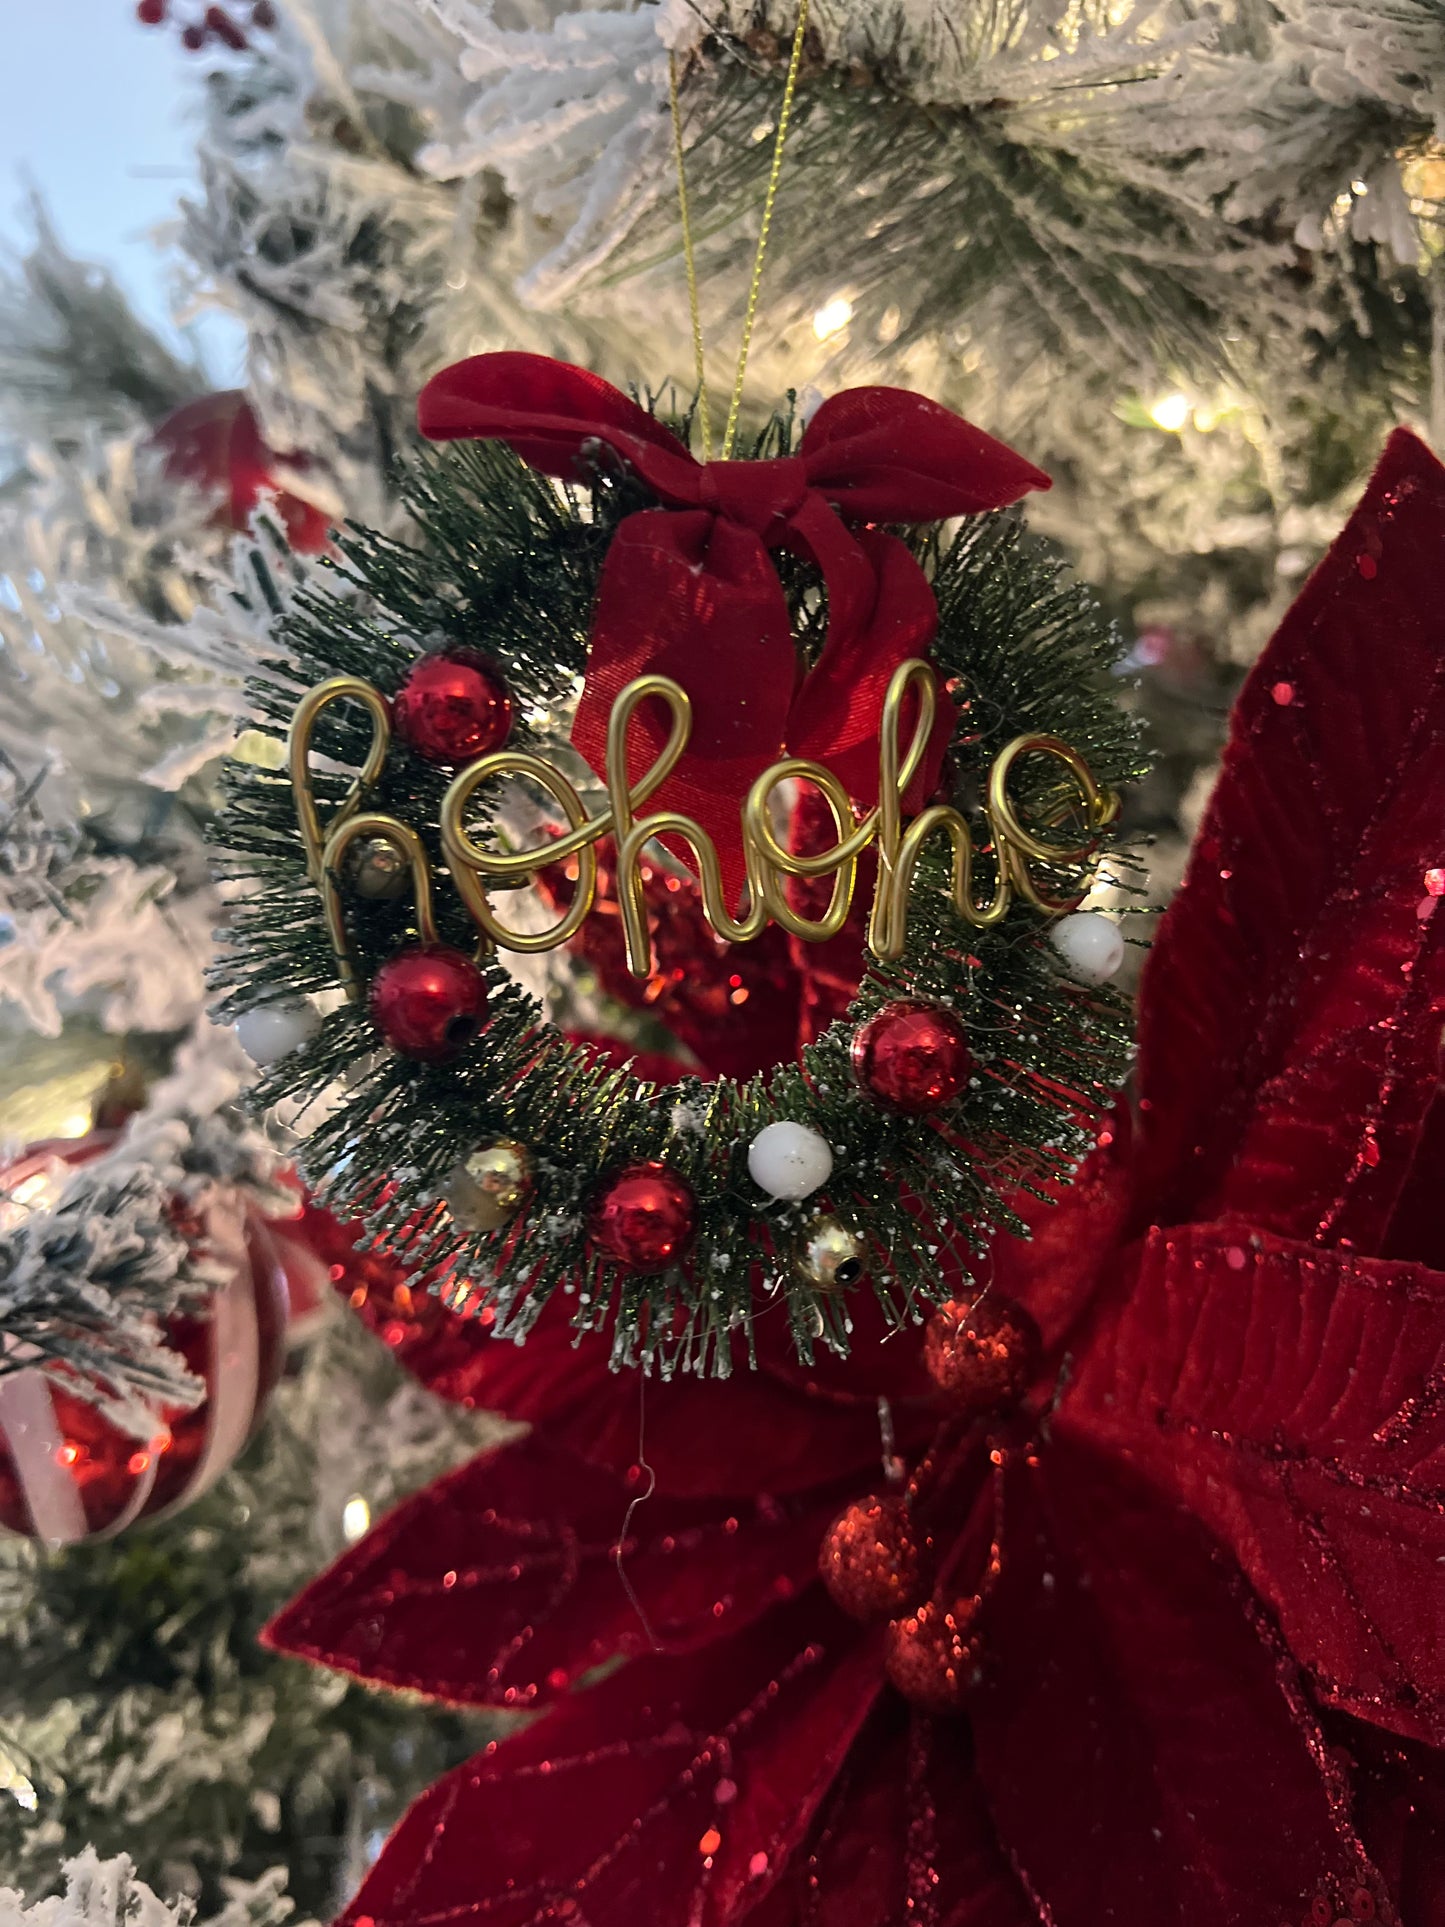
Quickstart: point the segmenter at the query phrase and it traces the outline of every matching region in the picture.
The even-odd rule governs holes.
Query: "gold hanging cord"
[[[784,146],[791,117],[808,18],[809,0],[801,0],[777,125],[744,319],[741,345],[721,450],[721,460],[731,459],[735,443],[747,364],[755,323],[765,256],[780,178]],[[678,191],[698,393],[698,408],[704,459],[711,459],[712,447],[710,412],[704,369],[703,341],[693,238],[686,183],[676,56],[669,54],[669,86]]]

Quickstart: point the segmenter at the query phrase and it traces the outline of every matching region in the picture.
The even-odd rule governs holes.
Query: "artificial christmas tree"
[[[467,1742],[433,1709],[305,1671],[254,1646],[254,1631],[376,1506],[486,1441],[488,1407],[537,1419],[497,1531],[497,1607],[517,1636],[583,1544],[600,1611],[552,1665],[496,1650],[503,1692],[647,1643],[647,1465],[687,1482],[698,1397],[725,1436],[732,1493],[813,1495],[756,1519],[721,1499],[699,1542],[697,1638],[728,1630],[756,1552],[768,1582],[796,1581],[796,1620],[777,1636],[808,1644],[818,1547],[843,1504],[837,1584],[882,1540],[911,1575],[879,1636],[831,1619],[867,1658],[856,1676],[876,1711],[833,1798],[783,1867],[758,1798],[783,1802],[782,1767],[701,1818],[674,1885],[629,1897],[634,1917],[763,1903],[828,1921],[850,1896],[880,1919],[901,1893],[920,1917],[956,1890],[974,1912],[1108,1900],[1104,1865],[1063,1823],[1099,1815],[1072,1783],[1023,1800],[1039,1895],[1021,1903],[978,1804],[984,1774],[1020,1785],[1041,1751],[924,1752],[885,1677],[945,1699],[990,1649],[959,1601],[914,1597],[961,1528],[952,1486],[927,1504],[931,1550],[870,1509],[938,1431],[935,1379],[1010,1385],[1029,1356],[1029,1326],[963,1295],[921,1353],[916,1325],[881,1344],[868,1322],[877,1237],[822,1185],[900,1176],[949,1217],[936,1172],[913,1169],[981,1077],[1012,1107],[1005,1136],[1029,1156],[1020,1195],[981,1200],[973,1156],[957,1160],[969,1217],[1032,1215],[1097,1128],[1126,1042],[1118,921],[1142,888],[1166,898],[1204,806],[1230,692],[1353,501],[1387,431],[1400,420],[1440,438],[1445,369],[1438,268],[1444,45],[1429,1],[1231,0],[1207,13],[1186,5],[637,6],[379,0],[140,8],[140,22],[184,38],[205,118],[199,188],[180,208],[189,297],[236,314],[248,337],[245,397],[216,386],[148,336],[102,279],[69,260],[43,228],[5,293],[0,347],[0,1125],[21,1142],[130,1126],[143,1142],[147,1100],[199,1022],[212,928],[254,945],[256,998],[237,1033],[263,1069],[258,1118],[282,1152],[304,1139],[341,1197],[360,1151],[375,1187],[365,1194],[411,1271],[308,1206],[302,1223],[338,1278],[343,1318],[296,1351],[251,1454],[179,1517],[53,1558],[5,1548],[4,1860],[32,1895],[90,1840],[213,1914],[231,1874],[254,1884],[281,1860],[303,1909],[333,1911],[355,1891],[374,1836]],[[618,1119],[638,1087],[686,1150],[680,1175],[665,1140],[627,1145],[625,1162],[537,1158],[508,1113],[446,1122],[446,1101],[373,1117],[375,1092],[424,1071],[362,1061],[361,1029],[329,1007],[337,970],[307,883],[265,897],[202,854],[221,805],[218,758],[241,730],[236,796],[259,796],[276,773],[275,725],[249,730],[247,682],[285,682],[287,637],[365,635],[410,582],[387,642],[396,670],[445,652],[462,628],[495,672],[497,638],[464,608],[477,557],[445,491],[419,502],[414,478],[487,472],[474,450],[420,453],[415,400],[439,370],[498,353],[554,354],[623,389],[685,432],[695,389],[725,395],[721,356],[748,322],[748,377],[702,462],[768,434],[769,409],[793,388],[793,438],[851,387],[910,388],[1027,453],[1055,485],[1030,506],[1123,626],[1117,645],[1052,566],[1005,521],[948,530],[971,602],[970,666],[992,675],[1025,633],[1040,710],[1024,720],[1047,731],[1083,708],[1100,776],[1123,787],[1138,769],[1133,722],[1112,717],[1090,676],[1117,663],[1116,692],[1152,725],[1153,773],[1124,789],[1134,868],[1110,853],[1084,909],[980,938],[981,969],[998,996],[998,1030],[912,980],[838,1030],[865,965],[865,931],[815,944],[778,926],[730,949],[665,842],[635,874],[598,846],[596,907],[571,949],[515,964],[520,988],[484,971],[487,1002],[449,1013],[471,1026],[541,1006],[580,1089],[609,1092]],[[1193,1084],[1188,1116],[1250,1116],[1261,1089],[1219,1032],[1189,1028],[1226,1009],[1264,1061],[1295,1016],[1318,1043],[1284,1155],[1252,1160],[1258,1181],[1215,1280],[1213,1258],[1189,1275],[1251,1290],[1257,1270],[1328,1298],[1336,1322],[1401,1279],[1371,1270],[1297,1279],[1270,1211],[1299,1200],[1290,1168],[1372,1115],[1338,1184],[1354,1265],[1425,1259],[1432,1137],[1411,1135],[1434,1061],[1416,1047],[1442,853],[1354,884],[1398,949],[1401,1012],[1364,1012],[1364,979],[1325,1010],[1313,980],[1284,974],[1304,880],[1318,873],[1283,832],[1247,895],[1203,888],[1199,867],[1152,982],[1193,985],[1168,1031]],[[1380,1680],[1373,1706],[1319,1715],[1348,1757],[1323,1777],[1307,1720],[1244,1761],[1296,1797],[1280,1840],[1215,1862],[1203,1888],[1182,1886],[1185,1847],[1132,1836],[1124,1897],[1189,1920],[1263,1871],[1291,1879],[1290,1842],[1316,1841],[1316,1883],[1282,1917],[1394,1907],[1427,1922],[1437,1799],[1425,1713],[1400,1713],[1407,1691],[1426,1692],[1405,1626],[1359,1679]],[[495,1343],[497,1254],[556,1257],[536,1236],[561,1172],[590,1265],[717,1250],[715,1227],[762,1211],[770,1273],[787,1280],[725,1386],[613,1378],[554,1300],[522,1347]],[[171,1287],[150,1273],[114,1294],[84,1264],[42,1277],[8,1344],[75,1342],[67,1308],[84,1301],[85,1341],[141,1397],[175,1393],[161,1337]],[[1348,1637],[1326,1667],[1307,1624],[1360,1622],[1256,1560],[1215,1461],[1160,1450],[1141,1468],[1153,1502],[1187,1464],[1185,1496],[1307,1671],[1302,1694],[1347,1681]],[[801,1078],[800,1053],[826,1060],[842,1121],[867,1117],[867,1172],[829,1115],[760,1112],[737,1160],[735,1192],[709,1179],[693,1127],[709,1089]],[[1354,668],[1326,691],[1306,662],[1253,687],[1248,727],[1343,728],[1379,700],[1380,752],[1416,770],[1418,742]],[[408,925],[409,874],[395,840],[358,833],[336,877],[367,972],[425,932]],[[1021,1516],[1054,1477],[1076,1479],[1050,1531],[1109,1525],[1127,1485],[1111,1441],[1087,1493],[1058,1454],[1020,1463]],[[1090,1186],[1033,1256],[1088,1270],[1116,1234]],[[1091,1688],[1086,1653],[1000,1700],[1063,1729]],[[532,645],[581,670],[587,583],[542,598]],[[1237,1661],[1218,1701],[1267,1724],[1248,1616],[1210,1618]],[[149,1903],[114,1869],[70,1874],[70,1899],[44,1904],[101,1921]],[[478,1637],[395,1673],[468,1698],[478,1676]],[[658,1572],[684,1573],[693,1491],[654,1499]],[[1221,1781],[1181,1740],[1132,1804],[1187,1783],[1192,1813]],[[541,729],[527,706],[475,681],[463,693],[475,732]],[[638,1675],[627,1668],[576,1704],[618,1744]],[[805,613],[804,670],[825,633],[819,585],[784,551],[776,574]],[[102,1253],[109,1195],[78,1179],[73,1251]],[[638,1329],[661,1357],[678,1336],[641,1305],[667,1306],[663,1270],[631,1296]],[[398,1402],[383,1350],[463,1404],[457,1423],[422,1393]],[[1350,1214],[1411,1174],[1385,1247]],[[33,1281],[65,1220],[4,1233]],[[985,678],[976,719],[981,742],[1016,709],[1013,681]],[[1399,527],[1362,530],[1355,579],[1369,596]],[[159,1250],[170,1167],[156,1155],[140,1249]],[[545,1523],[562,1496],[595,1511],[555,1557]],[[1162,1640],[1161,1558],[1141,1558],[1137,1605]],[[619,510],[680,513],[620,471],[606,476]],[[1004,1561],[1020,1628],[1035,1625],[1030,1556]],[[793,877],[788,900],[805,920],[828,914],[828,878]],[[545,922],[568,914],[566,859],[536,879]],[[552,484],[511,466],[535,521],[555,529]],[[676,174],[684,163],[698,294],[687,302]],[[799,854],[833,842],[827,808],[795,811]],[[620,1490],[551,1454],[581,1447],[624,1469]],[[1179,1193],[1163,1216],[1190,1228],[1213,1222],[1213,1202]],[[438,798],[454,752],[417,713]],[[1089,1338],[1080,1424],[1115,1340]],[[723,1273],[734,1309],[748,1303],[746,1240]],[[1092,1573],[1134,1570],[1099,1537],[1080,1553]],[[1372,1412],[1386,1454],[1419,1418]],[[1075,1061],[1050,1013],[1087,1013]],[[437,568],[429,513],[454,534],[453,567]],[[1348,847],[1349,813],[1300,820]],[[230,1114],[192,1091],[202,1140]],[[1212,1563],[1179,1611],[1217,1604]],[[766,195],[767,278],[748,282]],[[298,859],[285,815],[251,821]],[[1375,602],[1357,608],[1359,635],[1384,635]],[[550,691],[564,738],[574,691]]]

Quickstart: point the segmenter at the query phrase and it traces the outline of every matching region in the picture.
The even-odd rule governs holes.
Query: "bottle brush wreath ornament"
[[[854,389],[825,400],[798,435],[791,405],[735,460],[750,333],[808,21],[802,0],[779,115],[721,460],[714,461],[675,63],[671,105],[698,392],[692,414],[674,423],[584,370],[528,353],[478,355],[439,373],[418,402],[422,435],[453,448],[415,463],[406,487],[414,534],[405,542],[359,528],[337,538],[343,592],[302,597],[279,623],[283,659],[252,686],[257,728],[286,737],[286,775],[238,769],[222,834],[252,887],[235,918],[228,1013],[339,986],[346,1002],[261,1079],[261,1103],[345,1086],[301,1151],[310,1180],[462,1310],[521,1340],[555,1290],[573,1295],[578,1329],[613,1327],[613,1362],[724,1372],[750,1349],[754,1311],[781,1293],[800,1354],[848,1347],[850,1291],[872,1289],[893,1321],[913,1320],[1010,1215],[1005,1196],[1056,1177],[1086,1149],[1126,1065],[1128,1026],[1095,943],[1047,944],[1049,926],[1074,911],[1113,832],[1118,784],[1138,771],[1136,735],[1102,687],[1115,651],[1095,609],[1000,511],[1048,481],[1031,463],[930,400],[888,386]],[[604,875],[633,982],[655,983],[662,888],[696,900],[718,945],[860,939],[865,962],[850,1008],[789,1060],[751,1076],[659,1082],[560,1032],[505,960],[587,943]]]
[[[574,1295],[579,1329],[614,1324],[616,1361],[726,1370],[771,1291],[785,1299],[800,1349],[847,1346],[849,1291],[873,1290],[896,1319],[915,1317],[1008,1214],[1008,1193],[1058,1176],[1087,1148],[1127,1064],[1128,1012],[1108,986],[1073,976],[1051,934],[1078,903],[1116,832],[1117,788],[1140,768],[1136,732],[1107,687],[1114,641],[1092,602],[1026,534],[1010,503],[1047,479],[1018,455],[929,400],[891,388],[858,388],[826,401],[799,436],[791,410],[772,418],[746,460],[698,461],[676,426],[579,368],[516,352],[472,358],[436,376],[419,400],[423,434],[456,445],[418,456],[407,477],[408,540],[354,527],[337,537],[336,591],[303,595],[277,625],[278,660],[251,685],[255,727],[288,742],[285,772],[235,765],[220,834],[251,887],[236,908],[225,975],[232,1018],[285,997],[342,988],[346,1001],[263,1073],[257,1102],[343,1089],[300,1148],[310,1181],[464,1308],[520,1338],[555,1289]],[[607,1064],[551,1024],[514,958],[565,947],[593,915],[600,852],[636,977],[652,967],[649,903],[658,872],[696,894],[718,942],[743,947],[779,924],[800,948],[861,929],[867,962],[850,1010],[793,1060],[751,1078],[655,1082]],[[789,809],[806,793],[832,828],[794,848]],[[378,893],[363,885],[383,852],[410,887]]]

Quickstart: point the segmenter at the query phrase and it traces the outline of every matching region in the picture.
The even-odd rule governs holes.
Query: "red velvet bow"
[[[738,807],[755,776],[786,753],[824,762],[865,808],[877,801],[877,744],[881,702],[896,666],[930,646],[938,615],[927,577],[901,540],[863,524],[925,522],[1002,507],[1050,480],[1013,451],[927,398],[885,386],[849,390],[822,404],[793,457],[700,464],[667,428],[599,376],[530,353],[500,353],[470,358],[435,375],[418,398],[418,426],[429,439],[501,439],[543,474],[574,478],[589,444],[602,443],[624,459],[664,505],[624,519],[605,559],[573,742],[592,767],[604,774],[607,718],[622,687],[645,673],[667,674],[688,690],[693,731],[685,757],[652,802],[694,816],[716,845],[733,902],[744,878]],[[828,595],[828,638],[815,668],[801,679],[784,591],[767,552],[783,547],[820,568]],[[643,712],[629,746],[634,772],[648,767],[667,737],[663,719]],[[923,796],[936,781],[952,721],[944,705],[916,788]]]

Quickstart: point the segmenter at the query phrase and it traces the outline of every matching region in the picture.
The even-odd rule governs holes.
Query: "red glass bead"
[[[962,1601],[948,1609],[934,1599],[890,1623],[885,1639],[884,1668],[891,1683],[913,1705],[934,1715],[960,1711],[977,1676],[980,1644],[973,1628],[977,1610],[974,1601]]]
[[[696,1200],[690,1186],[660,1161],[631,1164],[607,1181],[593,1203],[588,1219],[588,1239],[602,1254],[639,1272],[662,1271],[687,1248],[696,1230]]]
[[[486,983],[477,965],[461,951],[446,945],[413,945],[383,963],[373,981],[369,1002],[372,1019],[388,1042],[402,1054],[425,1062],[444,1062],[458,1054],[478,1032],[486,1005]]]
[[[164,20],[166,12],[166,0],[137,0],[136,13],[137,19],[143,24],[153,26],[161,24]]]
[[[903,999],[887,1005],[859,1028],[852,1042],[852,1061],[859,1083],[880,1104],[908,1114],[925,1114],[950,1103],[968,1083],[973,1061],[962,1025],[944,1008],[927,1002]]]
[[[456,646],[421,657],[409,670],[394,700],[393,723],[400,738],[424,760],[443,765],[463,765],[500,748],[511,731],[513,707],[505,686],[485,656],[472,649]]]
[[[954,1300],[939,1306],[930,1319],[924,1335],[924,1367],[943,1394],[981,1413],[1011,1406],[1021,1398],[1040,1368],[1041,1339],[1034,1321],[1018,1304],[997,1294],[989,1294],[973,1302]]]
[[[900,1496],[871,1496],[846,1506],[829,1528],[820,1547],[819,1571],[833,1600],[846,1613],[863,1622],[893,1618],[908,1611],[928,1589],[929,1543],[920,1544],[906,1501]]]

